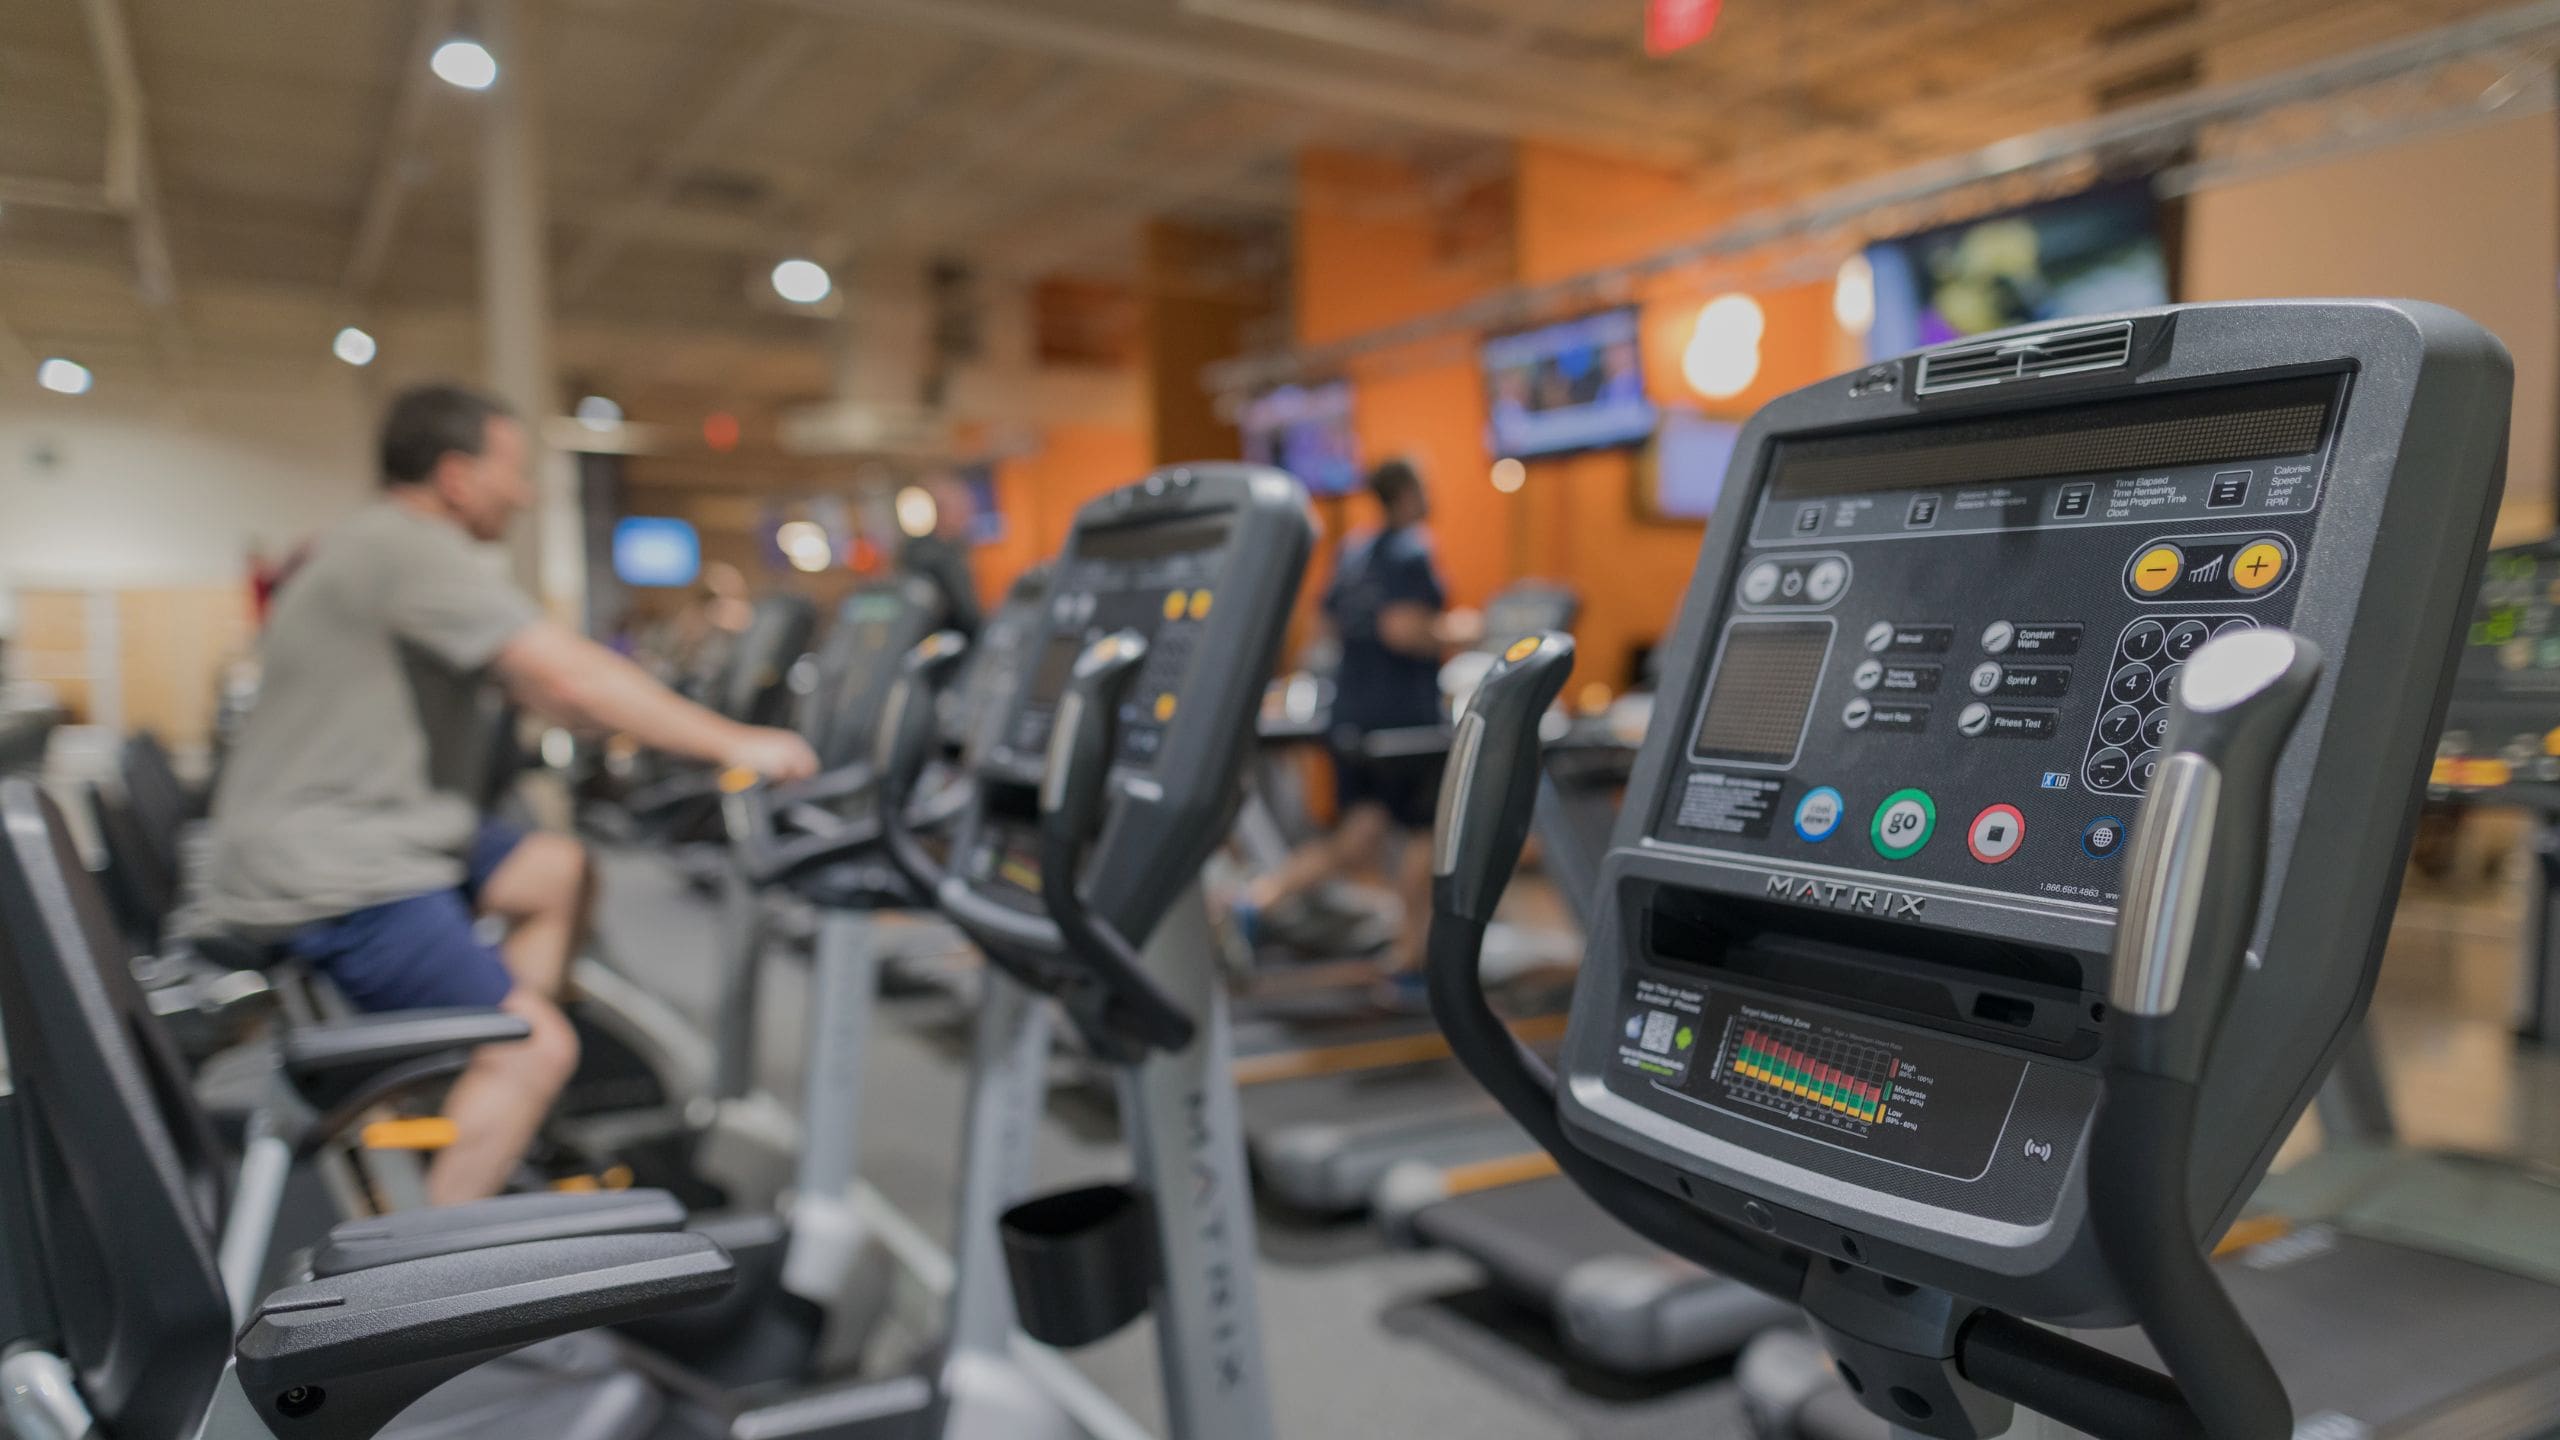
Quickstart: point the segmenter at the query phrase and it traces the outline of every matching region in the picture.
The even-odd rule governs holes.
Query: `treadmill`
[[[1388,1029],[1342,1044],[1244,1058],[1238,1063],[1256,1177],[1267,1194],[1298,1214],[1317,1219],[1357,1215],[1374,1207],[1389,1176],[1409,1166],[1434,1177],[1452,1173],[1515,1177],[1530,1141],[1451,1060],[1436,1026],[1425,1017],[1411,1030]],[[1547,748],[1535,816],[1546,872],[1565,896],[1577,924],[1587,928],[1586,906],[1631,753],[1602,727],[1577,721],[1575,731]],[[1523,1039],[1550,1052],[1564,1034],[1561,1014],[1531,1014],[1514,1022]]]
[[[2432,798],[2521,807],[2534,817],[2514,1023],[2518,1037],[2541,1045],[2560,1040],[2560,535],[2490,552],[2430,781]]]
[[[1238,1071],[1255,1174],[1265,1193],[1299,1214],[1319,1218],[1355,1215],[1368,1208],[1381,1177],[1401,1161],[1456,1165],[1517,1153],[1526,1142],[1453,1063],[1429,1017],[1383,1015],[1363,1001],[1364,986],[1335,986],[1306,996],[1252,999],[1238,1026]],[[1540,797],[1540,831],[1559,852],[1591,853],[1605,834],[1615,793],[1625,778],[1625,746],[1602,724],[1583,722],[1556,737],[1553,777]],[[1524,635],[1569,627],[1579,609],[1575,592],[1550,582],[1530,580],[1507,586],[1486,605],[1484,640],[1442,667],[1441,685],[1453,708],[1459,708],[1501,648]],[[1440,725],[1372,733],[1367,739],[1374,754],[1406,756],[1446,752],[1451,729]],[[1532,1043],[1551,1046],[1562,1034],[1562,1016],[1539,1004],[1533,988],[1519,1032]]]
[[[2008,1431],[2020,1407],[2101,1438],[2536,1433],[2560,1418],[2545,1396],[2560,1349],[2560,1285],[2464,1256],[2401,1235],[2289,1237],[2219,1271],[2206,1262],[2349,1040],[2369,999],[2502,476],[2511,369],[2498,342],[2454,312],[2409,301],[2186,305],[1978,338],[1868,367],[1775,400],[1748,425],[1672,646],[1663,701],[1603,869],[1603,903],[1561,1062],[1550,1070],[1501,1034],[1483,1000],[1474,951],[1526,830],[1535,718],[1565,681],[1572,643],[1556,636],[1507,651],[1461,727],[1436,839],[1432,1001],[1462,1059],[1581,1189],[1651,1242],[1804,1308],[1846,1391],[1896,1433],[1979,1440]]]

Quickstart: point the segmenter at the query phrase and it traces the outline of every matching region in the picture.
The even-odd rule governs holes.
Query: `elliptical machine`
[[[2498,342],[2457,314],[2419,303],[2189,305],[1968,341],[1869,367],[1773,401],[1746,429],[1725,499],[1681,612],[1663,695],[1609,853],[1567,1043],[1554,1070],[1513,1042],[1483,1002],[1475,951],[1529,822],[1540,716],[1566,680],[1570,640],[1526,639],[1505,652],[1459,726],[1436,833],[1431,998],[1457,1054],[1583,1190],[1654,1242],[1804,1307],[1858,1400],[1901,1431],[1964,1440],[2002,1433],[2020,1405],[2094,1436],[2274,1440],[2293,1426],[2285,1385],[2204,1260],[2306,1105],[2367,1004],[2500,481],[2511,371]],[[2147,1344],[2123,1355],[2044,1328],[2132,1323]]]
[[[1267,1440],[1273,1429],[1254,1292],[1253,1221],[1225,1005],[1199,874],[1233,819],[1252,719],[1313,541],[1304,492],[1284,474],[1258,467],[1214,464],[1167,469],[1081,508],[1050,585],[1045,626],[1001,726],[970,760],[977,787],[944,862],[918,844],[903,800],[933,731],[931,699],[956,665],[957,637],[928,641],[888,709],[882,814],[893,856],[989,956],[970,1094],[953,1333],[939,1388],[955,1408],[944,1434],[1043,1434],[1030,1416],[993,1430],[1012,1316],[1032,1339],[1067,1348],[1097,1341],[1154,1309],[1168,1432],[1179,1440]],[[1026,1200],[1029,1128],[1041,1101],[1053,995],[1091,1049],[1115,1065],[1137,1179]]]

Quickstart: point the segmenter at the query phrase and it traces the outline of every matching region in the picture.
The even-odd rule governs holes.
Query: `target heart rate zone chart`
[[[1736,1097],[1808,1119],[1873,1123],[1883,1121],[1892,1092],[1893,1057],[1886,1052],[1822,1037],[1778,1036],[1737,1016],[1728,1023],[1722,1077]]]

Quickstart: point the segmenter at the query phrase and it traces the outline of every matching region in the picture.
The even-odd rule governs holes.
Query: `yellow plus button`
[[[1176,714],[1177,700],[1175,694],[1168,692],[1158,696],[1153,705],[1154,718],[1159,722],[1169,721]]]
[[[2286,568],[2287,556],[2282,546],[2270,540],[2258,540],[2243,548],[2234,559],[2231,571],[2232,584],[2240,591],[2253,594],[2266,590],[2280,580]]]
[[[2162,543],[2151,546],[2136,559],[2131,571],[2131,582],[2136,591],[2144,595],[2157,595],[2167,590],[2178,578],[2183,562],[2182,552],[2173,545]]]

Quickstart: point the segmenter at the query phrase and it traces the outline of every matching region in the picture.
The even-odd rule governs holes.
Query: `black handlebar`
[[[1107,1035],[1152,1050],[1177,1051],[1189,1046],[1197,1028],[1191,1016],[1144,970],[1137,948],[1110,920],[1092,912],[1077,889],[1085,845],[1103,821],[1108,777],[1118,738],[1117,712],[1148,651],[1146,640],[1134,632],[1124,630],[1092,643],[1078,659],[1056,709],[1041,789],[1040,867],[1042,900],[1068,949],[1084,962],[1097,986],[1098,1013],[1088,1016]]]
[[[936,703],[967,652],[967,640],[957,632],[945,630],[928,637],[909,652],[885,702],[876,748],[882,831],[891,860],[926,896],[937,892],[945,871],[918,842],[906,811],[913,788],[933,748]]]
[[[2276,763],[2320,674],[2321,656],[2311,642],[2275,629],[2256,629],[2213,640],[2187,661],[2173,704],[2160,762],[2133,833],[2112,961],[2104,1094],[2089,1143],[2091,1217],[2098,1245],[2152,1343],[2212,1435],[2281,1437],[2294,1421],[2281,1381],[2204,1257],[2191,1201],[2190,1167],[2200,1079],[2243,972],[2262,893]]]
[[[1533,820],[1540,749],[1538,724],[1565,684],[1574,663],[1575,646],[1569,635],[1549,634],[1516,640],[1479,684],[1449,741],[1450,755],[1438,804],[1432,856],[1435,912],[1482,924],[1489,922],[1514,869]]]

